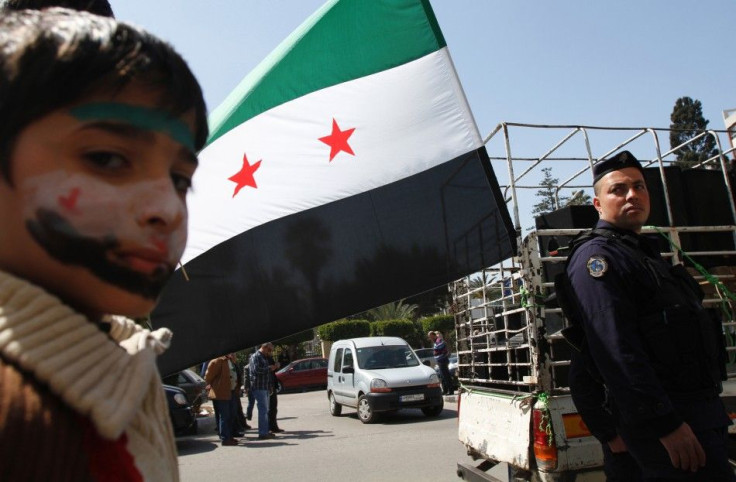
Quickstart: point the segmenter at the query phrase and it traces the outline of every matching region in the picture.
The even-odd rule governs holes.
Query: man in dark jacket
[[[278,380],[275,374],[277,369],[281,366],[281,362],[276,362],[272,354],[267,357],[269,364],[273,367],[277,367],[271,371],[271,388],[269,398],[269,429],[270,433],[278,433],[285,431],[279,427],[277,422],[278,402],[277,386]]]
[[[713,321],[701,304],[702,295],[697,284],[680,265],[673,266],[661,258],[657,244],[639,234],[651,210],[641,164],[627,151],[594,165],[594,205],[600,217],[597,227],[581,244],[575,244],[566,269],[585,339],[581,354],[574,357],[569,379],[573,398],[583,418],[603,444],[607,459],[607,470],[622,470],[611,478],[671,480],[736,480],[728,464],[727,447],[727,427],[730,423],[720,398],[720,373],[718,363],[720,324]],[[632,470],[627,451],[636,463]]]

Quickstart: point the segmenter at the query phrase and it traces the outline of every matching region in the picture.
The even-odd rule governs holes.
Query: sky
[[[575,0],[560,2],[521,0],[435,0],[431,1],[482,137],[486,137],[500,122],[618,126],[668,127],[673,106],[677,97],[688,96],[701,101],[711,129],[724,129],[722,110],[736,107],[736,64],[732,53],[736,27],[736,3],[732,0],[621,0],[614,2]],[[231,90],[296,27],[325,2],[321,0],[174,0],[163,2],[144,0],[110,0],[117,18],[143,27],[169,42],[183,55],[201,83],[209,111],[221,103]]]

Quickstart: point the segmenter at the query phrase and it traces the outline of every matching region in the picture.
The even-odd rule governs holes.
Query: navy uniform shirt
[[[616,426],[624,425],[660,437],[674,430],[684,421],[697,425],[723,425],[728,423],[724,413],[711,416],[711,421],[692,420],[688,410],[679,403],[675,406],[652,367],[638,324],[640,315],[652,302],[656,294],[657,284],[655,279],[627,249],[603,236],[598,236],[586,242],[573,253],[567,271],[581,310],[582,320],[590,355],[608,390],[616,413]],[[602,399],[601,391],[586,374],[581,374],[578,366],[578,377],[570,382],[577,402],[592,407]],[[649,257],[663,263],[668,263],[661,258],[655,244],[643,236],[637,236],[641,250]],[[603,220],[596,226],[612,229],[624,234],[635,235],[631,232],[619,230]],[[599,438],[610,439],[612,434],[604,428],[598,428]],[[594,425],[607,423],[602,410]],[[585,408],[580,412],[585,417]]]

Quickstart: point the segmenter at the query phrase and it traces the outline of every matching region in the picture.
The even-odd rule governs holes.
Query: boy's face
[[[187,212],[185,196],[196,167],[196,159],[192,146],[192,115],[173,120],[153,106],[157,95],[135,84],[130,84],[119,93],[94,95],[72,106],[54,111],[27,126],[17,137],[10,161],[13,186],[0,177],[0,268],[38,284],[89,316],[96,317],[106,313],[141,317],[151,311],[165,282],[172,272],[184,250],[187,232]]]

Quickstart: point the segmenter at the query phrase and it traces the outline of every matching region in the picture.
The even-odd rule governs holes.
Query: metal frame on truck
[[[731,166],[734,148],[722,149],[720,138],[724,131],[702,131],[682,145],[663,151],[661,138],[669,139],[669,129],[647,128],[607,128],[587,126],[558,126],[500,123],[484,141],[517,229],[517,256],[452,283],[457,341],[459,393],[459,439],[482,464],[478,467],[458,463],[458,475],[470,480],[493,480],[484,470],[505,461],[513,477],[525,480],[601,480],[602,451],[598,442],[589,433],[571,400],[567,378],[571,349],[559,332],[568,325],[559,308],[553,307],[554,275],[563,269],[567,243],[580,232],[594,226],[597,215],[589,203],[579,204],[592,194],[592,164],[623,149],[631,151],[643,164],[652,204],[651,224],[642,231],[661,234],[661,253],[676,263],[683,262],[706,289],[706,306],[722,310],[729,357],[729,377],[736,377],[736,329],[733,315],[736,287],[736,206],[733,194]],[[692,166],[678,163],[678,154],[696,145],[711,136],[721,153]],[[555,210],[533,218],[531,214],[540,194],[554,200]],[[725,384],[724,399],[731,413],[733,394],[730,381]]]

